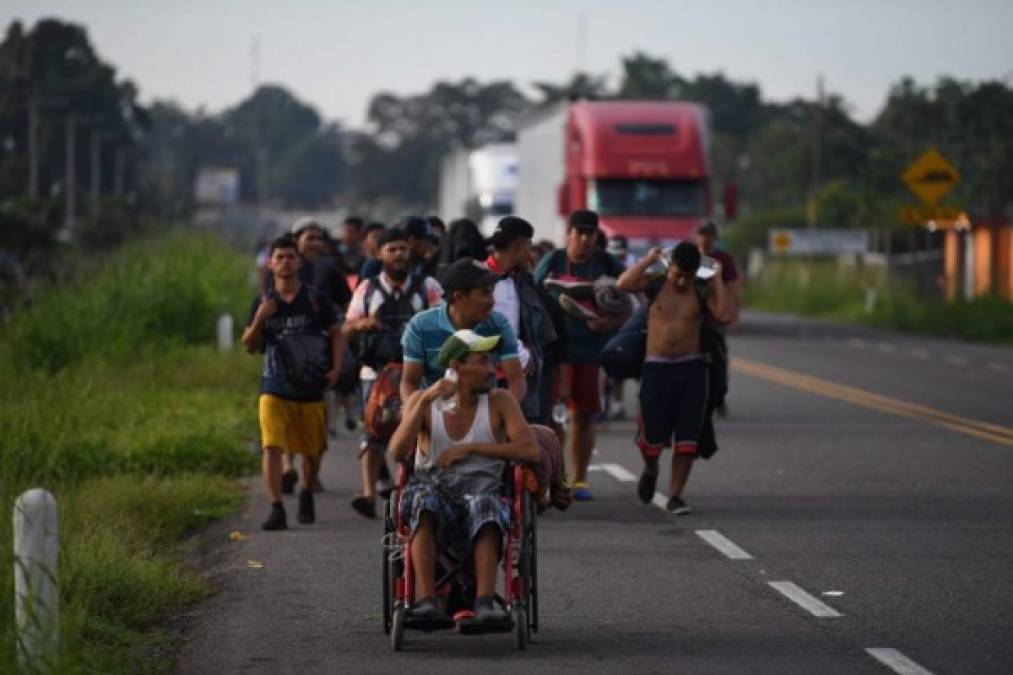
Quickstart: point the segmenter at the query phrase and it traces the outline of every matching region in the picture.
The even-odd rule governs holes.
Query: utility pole
[[[64,226],[68,237],[72,236],[75,226],[76,198],[76,117],[74,113],[69,113],[66,120],[66,145],[65,158],[66,162],[65,175],[65,219]]]
[[[93,218],[99,215],[99,205],[101,194],[101,148],[103,132],[100,130],[95,130],[91,132],[90,141],[90,160],[91,164],[90,169],[90,205]]]
[[[259,85],[260,55],[260,35],[255,35],[252,41],[251,48],[251,81],[252,89],[255,91]]]
[[[807,226],[812,229],[816,226],[818,217],[817,206],[817,199],[820,183],[820,173],[824,99],[824,78],[820,74],[817,79],[817,98],[813,120],[813,138],[809,195],[807,207]]]
[[[126,155],[126,148],[122,146],[116,148],[114,163],[114,184],[113,193],[115,197],[119,198],[124,195],[125,181]]]
[[[38,95],[34,88],[29,98],[28,117],[28,168],[29,172],[28,183],[28,199],[34,200],[38,198],[39,192],[38,121]]]
[[[578,73],[584,72],[587,66],[586,61],[587,25],[587,17],[584,13],[578,16],[577,29],[577,43],[576,47],[577,69]]]

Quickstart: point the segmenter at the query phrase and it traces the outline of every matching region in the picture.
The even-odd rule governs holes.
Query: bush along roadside
[[[750,282],[745,291],[745,305],[754,309],[790,313],[851,323],[858,323],[886,329],[976,341],[1013,344],[1013,303],[997,296],[984,296],[968,301],[944,302],[940,300],[918,298],[903,285],[886,283],[881,270],[871,269],[862,270],[842,268],[830,263],[779,262],[766,265],[760,278]],[[875,291],[875,301],[869,305],[869,290]]]
[[[250,260],[211,237],[176,232],[158,239],[131,244],[113,253],[88,280],[48,290],[32,306],[13,316],[0,340],[0,492],[0,672],[16,672],[11,514],[15,497],[28,487],[44,487],[56,495],[60,516],[60,648],[58,673],[155,673],[171,671],[174,636],[157,628],[166,617],[212,592],[207,582],[181,563],[178,545],[183,536],[237,508],[242,496],[234,479],[257,468],[250,446],[256,431],[255,397],[258,364],[241,353],[220,354],[212,348],[217,316],[227,310],[241,323],[250,294]]]

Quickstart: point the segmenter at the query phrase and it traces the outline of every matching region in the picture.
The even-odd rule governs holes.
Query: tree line
[[[531,109],[578,97],[676,99],[701,102],[711,111],[714,178],[739,186],[745,237],[763,237],[765,223],[800,226],[808,219],[823,227],[887,226],[895,221],[897,207],[911,200],[897,176],[926,147],[935,146],[958,168],[963,178],[950,200],[977,215],[1003,215],[1013,203],[1013,89],[1002,81],[967,82],[945,77],[928,86],[904,77],[890,88],[883,108],[868,125],[856,122],[844,98],[834,93],[778,103],[764,98],[761,86],[716,73],[686,76],[662,58],[639,52],[623,58],[617,84],[603,74],[576,73],[566,82],[533,82],[526,90],[508,79],[484,82],[470,78],[436,82],[427,91],[407,95],[380,90],[369,103],[365,128],[354,130],[324,120],[314,107],[278,85],[264,85],[225,111],[188,110],[169,100],[140,105],[137,86],[100,58],[81,25],[43,19],[29,29],[13,21],[0,45],[0,249],[15,250],[54,242],[67,218],[67,195],[73,191],[77,208],[76,236],[103,246],[127,236],[147,218],[184,219],[193,213],[195,176],[201,167],[232,167],[239,171],[241,201],[313,210],[341,204],[366,212],[392,213],[428,209],[436,202],[440,158],[450,149],[512,139],[518,117]]]

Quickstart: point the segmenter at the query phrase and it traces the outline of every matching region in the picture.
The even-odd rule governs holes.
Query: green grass
[[[226,249],[213,238],[172,232],[163,238],[133,244],[117,252],[86,285],[68,284],[50,290],[35,301],[31,309],[11,321],[4,341],[9,363],[23,371],[41,369],[53,373],[93,356],[117,363],[179,345],[208,343],[214,336],[216,318],[224,311],[230,311],[239,319],[250,297],[248,279],[250,260]]]
[[[798,261],[773,261],[766,265],[759,279],[750,282],[746,289],[744,299],[746,306],[757,309],[791,313],[852,323],[857,323],[895,330],[977,341],[1013,344],[1013,303],[995,296],[985,296],[969,301],[943,302],[939,300],[918,298],[903,285],[887,283],[881,270],[838,267],[835,263],[818,263]],[[866,291],[871,288],[876,290],[877,298],[872,312],[866,312]]]
[[[241,497],[233,478],[256,469],[256,461],[249,447],[256,433],[255,393],[260,360],[241,353],[219,354],[212,346],[217,315],[230,310],[238,319],[249,298],[249,260],[213,239],[176,232],[161,239],[133,244],[115,253],[91,277],[73,285],[53,289],[6,325],[0,341],[0,626],[0,673],[14,669],[13,587],[10,514],[15,497],[27,487],[45,487],[56,495],[60,508],[61,673],[142,673],[171,671],[174,636],[158,627],[167,615],[213,592],[205,580],[180,564],[180,537],[236,508]]]
[[[64,531],[88,532],[88,536],[69,536],[63,546],[61,562],[61,594],[67,614],[63,617],[64,661],[61,670],[68,672],[161,672],[172,666],[168,651],[153,648],[172,641],[172,636],[154,628],[159,620],[174,611],[208,596],[212,590],[203,578],[183,568],[170,553],[182,535],[233,510],[242,496],[233,482],[221,477],[202,475],[180,475],[169,479],[126,475],[89,480],[74,494],[68,495],[60,514]]]

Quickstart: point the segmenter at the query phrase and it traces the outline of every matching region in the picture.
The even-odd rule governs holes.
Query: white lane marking
[[[605,471],[604,467],[599,464],[591,464],[587,467],[589,472],[601,472]]]
[[[787,598],[813,615],[822,618],[834,618],[843,616],[841,613],[822,602],[792,582],[788,581],[773,581],[767,583]]]
[[[932,673],[907,657],[898,650],[891,648],[867,648],[865,651],[899,675],[932,675]]]
[[[928,352],[922,349],[910,349],[910,355],[915,358],[922,359],[927,359],[929,355]]]
[[[953,355],[947,355],[945,359],[947,363],[957,366],[963,366],[968,364],[968,360],[962,357]]]
[[[612,463],[606,463],[601,465],[601,468],[615,479],[621,482],[637,482],[637,477],[621,465]]]
[[[655,492],[652,500],[652,504],[657,507],[663,510],[666,510],[667,503],[668,499],[665,495],[659,492]]]
[[[1007,371],[1007,366],[1004,364],[996,362],[989,362],[987,365],[988,369],[997,372],[1003,373]]]
[[[847,340],[847,344],[852,347],[859,348],[865,348],[867,345],[866,341],[859,338],[850,338]]]
[[[894,344],[886,342],[881,342],[877,345],[879,350],[887,353],[896,353],[897,348]]]
[[[715,530],[699,530],[695,533],[705,541],[729,558],[733,560],[745,560],[752,559],[751,555],[719,532]]]

